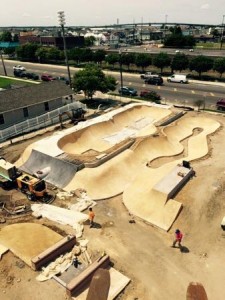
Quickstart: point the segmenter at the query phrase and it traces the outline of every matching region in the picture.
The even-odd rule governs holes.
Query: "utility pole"
[[[123,51],[119,50],[119,57],[120,71],[120,78],[121,90],[121,94],[122,92],[123,84],[123,80],[122,65],[122,52]]]
[[[141,19],[141,35],[140,33],[141,39],[141,44],[143,39],[142,37],[143,23],[143,16]]]
[[[69,83],[69,84],[72,89],[72,86],[70,70],[68,62],[67,50],[65,36],[65,27],[64,29],[65,21],[65,16],[64,11],[59,11],[58,13],[59,23],[61,27],[62,31],[63,40],[64,50],[65,61],[67,68]]]
[[[0,50],[0,54],[3,67],[5,76],[7,76],[6,68],[5,65],[2,53],[2,50]]]
[[[224,21],[225,15],[223,15],[222,24],[221,33],[220,46],[220,50],[222,50],[223,42],[224,28],[225,30],[224,25]]]

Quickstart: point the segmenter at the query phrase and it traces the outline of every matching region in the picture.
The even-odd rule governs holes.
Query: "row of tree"
[[[200,77],[202,73],[211,70],[217,71],[221,77],[225,70],[225,58],[220,58],[214,59],[201,55],[190,58],[183,53],[177,53],[173,58],[164,52],[162,52],[154,56],[144,53],[111,53],[107,55],[107,52],[101,49],[94,51],[88,48],[75,48],[68,51],[68,57],[70,61],[75,61],[77,64],[94,62],[100,65],[104,62],[105,64],[113,68],[117,65],[126,66],[129,72],[131,66],[135,66],[139,68],[143,71],[147,68],[152,65],[160,69],[162,74],[165,68],[171,68],[171,72],[185,70],[196,71]],[[42,47],[37,44],[29,43],[18,47],[16,51],[19,58],[23,60],[45,62],[50,60],[61,61],[64,59],[64,52],[54,47]]]

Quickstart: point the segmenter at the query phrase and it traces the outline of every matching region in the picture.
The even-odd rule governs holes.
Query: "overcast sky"
[[[225,13],[225,0],[140,0],[142,1],[134,0],[21,0],[2,0],[0,12],[0,26],[58,26],[57,11],[63,10],[66,14],[66,26],[93,25],[98,25],[117,24],[117,19],[120,24],[126,23],[141,22],[166,22],[209,24],[221,24]]]

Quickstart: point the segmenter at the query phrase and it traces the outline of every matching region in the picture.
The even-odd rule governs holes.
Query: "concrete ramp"
[[[69,154],[81,154],[90,149],[100,152],[105,151],[111,147],[131,137],[137,137],[148,136],[156,132],[156,128],[154,124],[155,123],[171,114],[171,110],[158,107],[153,107],[145,105],[137,105],[129,108],[116,114],[106,121],[105,120],[71,133],[59,139],[58,144],[60,149]]]
[[[43,179],[47,182],[48,182],[60,188],[62,188],[66,186],[72,179],[74,177],[77,170],[77,166],[73,164],[66,162],[33,149],[28,159],[24,164],[19,167],[21,170],[30,174],[37,174],[39,171],[48,169],[49,171]]]
[[[167,127],[163,131],[164,136],[149,137],[144,139],[134,148],[125,150],[125,151],[99,167],[90,169],[86,168],[77,173],[74,179],[64,189],[68,191],[78,188],[85,188],[89,196],[96,200],[107,198],[123,193],[123,201],[129,212],[152,224],[165,230],[169,229],[178,215],[182,207],[182,203],[170,199],[182,182],[185,177],[189,177],[189,173],[183,177],[178,175],[179,172],[184,173],[184,170],[177,170],[177,165],[182,163],[183,160],[190,161],[203,157],[208,153],[208,149],[207,136],[219,128],[220,124],[212,119],[199,117],[190,117],[181,120],[175,125]],[[160,158],[164,158],[171,156],[170,162],[162,160],[157,167],[150,166],[152,161]],[[180,143],[186,138],[186,152],[183,151],[185,147]],[[170,184],[164,186],[165,182]],[[179,153],[180,157],[176,157]]]

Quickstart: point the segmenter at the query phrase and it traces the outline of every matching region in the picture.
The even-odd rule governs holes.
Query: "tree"
[[[214,64],[213,69],[219,73],[220,75],[220,79],[222,76],[222,75],[225,71],[225,58],[217,58],[214,62]]]
[[[7,31],[4,31],[0,36],[0,41],[5,42],[12,42],[12,36],[11,32]]]
[[[183,70],[187,69],[189,65],[189,61],[186,55],[182,53],[179,53],[175,55],[172,61],[171,66],[172,71],[175,70],[175,71],[179,71],[181,72]]]
[[[210,33],[215,37],[219,37],[221,35],[218,30],[219,29],[213,28],[212,32]]]
[[[47,58],[50,60],[59,60],[64,58],[64,53],[57,48],[55,47],[50,47],[48,51]]]
[[[137,67],[141,67],[142,69],[143,72],[145,68],[151,65],[152,60],[150,55],[149,54],[141,53],[140,54],[136,54],[135,59],[135,63]]]
[[[115,63],[119,62],[119,54],[115,53],[114,53],[107,55],[105,58],[106,62],[111,65],[113,65],[113,69],[115,64]]]
[[[101,69],[101,68],[93,64],[88,64],[84,69],[79,71],[74,75],[73,84],[75,90],[78,91],[83,90],[85,95],[88,99],[92,99],[93,96],[96,91],[101,91],[102,93],[106,93],[111,90],[111,91],[115,90],[116,86],[116,80],[114,77],[110,76],[106,76]]]
[[[80,59],[82,54],[83,49],[79,48],[72,48],[74,49],[70,49],[68,52],[68,59],[70,59],[76,61],[78,65],[80,63]]]
[[[46,61],[48,52],[48,48],[44,47],[40,47],[35,51],[35,55],[39,62],[44,61]]]
[[[80,61],[83,62],[88,62],[92,61],[93,53],[91,49],[87,48],[83,48],[80,53]]]
[[[106,51],[101,49],[99,49],[97,50],[94,52],[93,51],[92,59],[94,62],[99,63],[100,63],[101,66],[102,61],[104,61],[106,55]]]
[[[192,72],[193,70],[199,73],[199,77],[201,77],[202,72],[206,72],[212,69],[213,67],[213,61],[212,59],[202,55],[199,55],[191,60],[189,64],[189,68]]]
[[[168,47],[177,47],[181,48],[186,47],[191,47],[195,46],[195,41],[194,37],[190,35],[184,37],[180,26],[176,26],[174,27],[170,27],[169,31],[170,30],[172,34],[166,37],[164,43],[165,46]]]
[[[135,54],[133,53],[127,53],[125,54],[121,54],[121,63],[122,65],[126,65],[129,71],[130,65],[130,64],[134,64],[135,60]]]
[[[156,67],[161,69],[161,73],[162,73],[164,68],[170,66],[170,62],[171,62],[169,55],[166,53],[160,52],[162,53],[157,54],[154,58],[153,61],[153,65],[156,66]]]
[[[20,46],[16,48],[16,52],[18,57],[23,60],[31,61],[35,61],[36,60],[36,56],[35,54],[37,50],[40,46],[38,44],[32,43],[27,43],[25,44]]]
[[[90,37],[85,37],[84,42],[85,47],[89,47],[94,45],[94,43],[96,40],[97,39],[93,36],[88,36]]]

